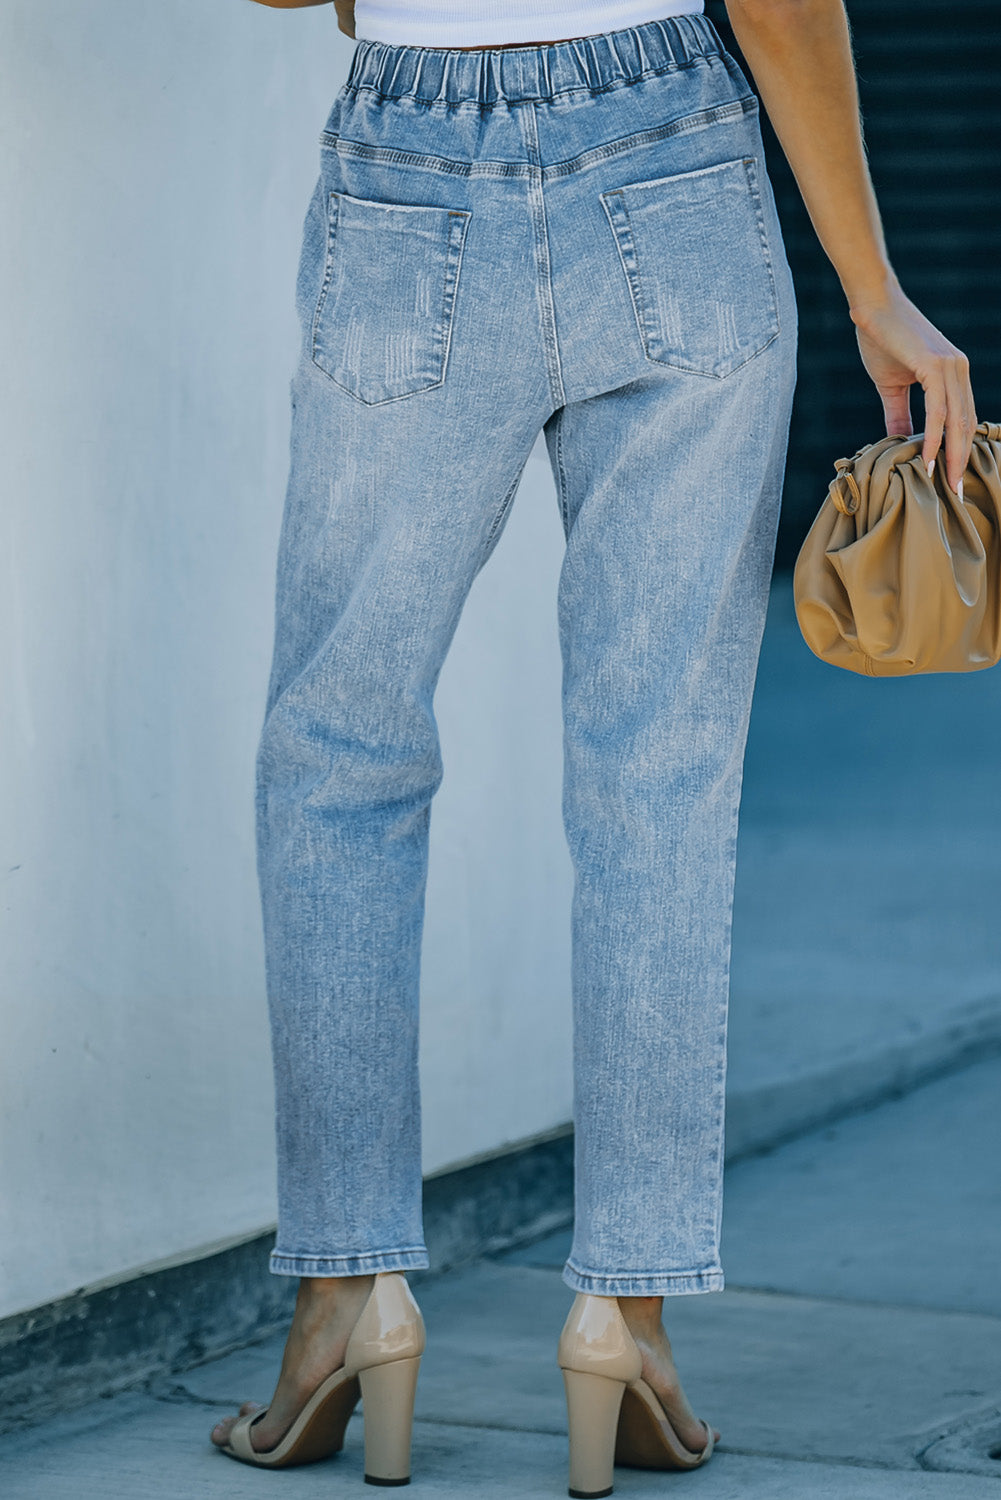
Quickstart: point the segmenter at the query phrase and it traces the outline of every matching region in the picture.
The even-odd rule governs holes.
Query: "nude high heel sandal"
[[[570,1474],[568,1493],[579,1500],[593,1500],[613,1494],[613,1465],[659,1469],[683,1470],[698,1467],[707,1461],[714,1450],[713,1430],[704,1422],[708,1439],[700,1454],[683,1446],[655,1392],[641,1379],[642,1355],[624,1320],[616,1298],[577,1293],[558,1342],[558,1362],[563,1372],[568,1412]]]
[[[232,1457],[257,1466],[276,1468],[319,1461],[342,1449],[346,1425],[360,1397],[363,1409],[366,1483],[396,1487],[410,1482],[411,1433],[418,1371],[426,1340],[423,1317],[404,1276],[398,1272],[378,1273],[347,1345],[345,1364],[325,1379],[307,1402],[287,1433],[275,1447],[259,1453],[251,1445],[250,1430],[268,1408],[237,1418],[221,1451]]]

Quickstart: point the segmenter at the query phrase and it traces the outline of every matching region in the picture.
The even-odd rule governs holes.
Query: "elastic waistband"
[[[485,108],[498,103],[542,101],[583,92],[595,94],[660,73],[687,66],[722,51],[722,42],[711,20],[702,12],[690,12],[586,37],[533,46],[470,50],[392,45],[374,40],[358,39],[344,88],[347,92],[369,91],[387,99],[408,98],[431,104],[457,105],[474,102]]]

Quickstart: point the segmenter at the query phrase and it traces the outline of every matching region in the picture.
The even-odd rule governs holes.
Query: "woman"
[[[363,1394],[368,1479],[407,1482],[413,1394],[425,1331],[403,1273],[429,1265],[422,1230],[416,1015],[430,804],[442,774],[432,694],[469,588],[496,543],[538,431],[545,431],[567,540],[558,596],[563,673],[565,829],[576,875],[572,910],[576,1230],[563,1278],[578,1294],[558,1345],[569,1407],[572,1494],[609,1494],[613,1457],[658,1468],[697,1467],[720,1437],[688,1404],[661,1320],[663,1297],[718,1290],[728,969],[737,817],[745,739],[769,585],[795,375],[797,306],[763,157],[755,94],[697,0],[525,0],[492,10],[470,0],[357,0],[356,17],[338,0],[339,24],[358,44],[324,132],[321,172],[307,216],[296,292],[304,344],[292,387],[291,470],[278,557],[275,650],[258,759],[257,828],[277,1106],[280,1223],[270,1269],[301,1280],[280,1378],[270,1405],[221,1422],[211,1436],[229,1455],[267,1466],[310,1461],[338,1448],[350,1409]],[[864,365],[881,396],[888,433],[911,433],[910,385],[924,389],[924,459],[959,486],[977,423],[966,358],[907,299],[889,262],[862,145],[850,37],[842,0],[728,0],[732,25],[846,298]],[[259,0],[288,8],[325,0]]]

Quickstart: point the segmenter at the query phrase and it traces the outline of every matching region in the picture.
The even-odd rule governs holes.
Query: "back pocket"
[[[622,186],[599,194],[615,239],[631,297],[644,350],[650,360],[693,373],[721,379],[761,352],[779,332],[777,300],[761,206],[755,159],[748,157],[697,170]]]
[[[460,266],[470,212],[435,206],[414,206],[366,200],[331,190],[327,200],[327,241],[323,280],[312,326],[312,359],[331,379],[365,404],[378,404],[439,386],[445,378]]]

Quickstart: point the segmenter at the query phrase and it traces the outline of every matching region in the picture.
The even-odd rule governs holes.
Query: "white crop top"
[[[441,47],[488,47],[506,43],[555,41],[631,27],[670,16],[703,12],[703,0],[589,0],[507,0],[503,7],[484,6],[481,0],[355,0],[355,37],[360,40],[373,40],[396,46]]]

